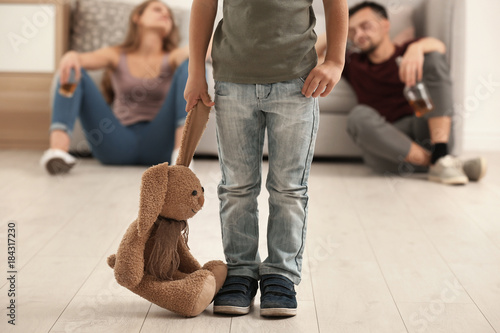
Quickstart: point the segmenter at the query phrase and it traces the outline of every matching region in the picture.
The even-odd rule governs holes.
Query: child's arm
[[[348,24],[348,8],[346,0],[323,0],[325,12],[327,44],[326,54],[324,62],[312,70],[305,81],[302,92],[306,97],[323,97],[329,94],[340,79],[345,61],[345,54],[347,38]]]
[[[318,57],[318,63],[321,64],[324,62],[325,58],[326,50],[327,48],[326,33],[325,33],[318,36],[317,39],[315,46]]]
[[[190,56],[189,67],[189,75],[184,94],[184,96],[187,102],[186,111],[190,111],[200,99],[207,106],[211,107],[215,104],[208,94],[208,88],[205,73],[205,62],[207,50],[212,33],[215,18],[217,12],[218,0],[194,0],[192,4],[190,22],[190,29],[189,52]]]

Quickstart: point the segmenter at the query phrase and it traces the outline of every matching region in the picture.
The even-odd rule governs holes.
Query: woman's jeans
[[[50,130],[65,130],[70,136],[73,130],[75,121],[79,117],[87,140],[94,156],[103,164],[126,165],[152,165],[170,161],[175,141],[175,132],[178,126],[183,126],[187,113],[185,112],[186,102],[183,95],[188,75],[188,61],[185,61],[175,72],[170,90],[156,117],[151,122],[141,122],[127,126],[121,124],[88,74],[82,68],[82,77],[72,97],[68,98],[58,94],[60,83],[58,83],[55,95],[51,125]]]
[[[256,279],[265,274],[279,274],[287,277],[296,284],[300,283],[303,250],[305,245],[308,199],[308,179],[319,122],[319,111],[317,98],[306,98],[301,92],[304,80],[300,78],[295,80],[270,84],[239,84],[215,81],[215,101],[218,145],[222,179],[218,188],[223,246],[229,270],[228,275],[237,275],[248,276]],[[264,135],[266,128],[268,136],[269,168],[266,184],[269,195],[269,216],[267,228],[268,257],[261,263],[258,250],[259,239],[257,198],[261,189],[261,178]]]

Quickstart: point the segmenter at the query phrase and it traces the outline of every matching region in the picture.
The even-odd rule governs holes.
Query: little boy
[[[316,36],[314,31],[315,19],[311,0],[223,0],[223,17],[214,34],[212,51],[215,85],[215,103],[210,100],[205,77],[205,56],[212,32],[218,4],[218,0],[193,0],[190,28],[190,53],[189,76],[185,92],[188,111],[200,100],[209,107],[215,105],[219,156],[222,178],[218,188],[223,247],[228,267],[228,277],[214,300],[214,313],[247,314],[260,282],[261,296],[261,316],[292,316],[296,314],[297,305],[294,287],[301,279],[302,257],[305,243],[308,200],[307,185],[319,121],[318,96],[327,96],[340,78],[344,63],[348,13],[346,0],[323,0],[325,10],[327,31],[327,53],[324,62],[318,66],[315,48]],[[258,219],[257,200],[260,190],[264,131],[268,132],[269,169],[266,184],[270,196],[267,239],[268,258],[261,262],[258,251]]]

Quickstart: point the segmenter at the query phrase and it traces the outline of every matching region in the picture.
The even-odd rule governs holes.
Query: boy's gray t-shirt
[[[223,7],[223,18],[219,23],[214,34],[212,55],[215,80],[237,83],[264,84],[285,81],[301,77],[309,73],[315,66],[317,62],[317,56],[315,48],[316,35],[313,29],[315,25],[316,20],[312,7],[312,0],[224,0]]]

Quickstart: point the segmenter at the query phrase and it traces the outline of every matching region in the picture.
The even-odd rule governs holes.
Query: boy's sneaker
[[[249,312],[258,288],[258,282],[254,278],[243,276],[228,276],[225,281],[222,287],[214,298],[214,304],[213,309],[214,313],[236,315],[241,315],[248,314]]]
[[[262,316],[283,317],[295,316],[297,312],[297,307],[296,294],[293,282],[281,275],[275,274],[271,274],[267,275],[263,275],[260,282],[261,296],[260,313]]]
[[[40,165],[46,169],[51,175],[55,175],[67,173],[76,163],[76,159],[71,155],[63,150],[57,149],[49,149],[45,151],[40,160]]]
[[[429,167],[428,175],[428,179],[431,181],[437,182],[450,185],[463,185],[468,183],[468,178],[464,171],[462,167],[462,162],[457,158],[450,155],[447,155],[437,160],[435,164]]]
[[[486,159],[482,157],[478,157],[473,159],[467,160],[463,162],[463,170],[470,181],[478,181],[482,178],[483,178],[486,173],[487,167],[487,163]]]

